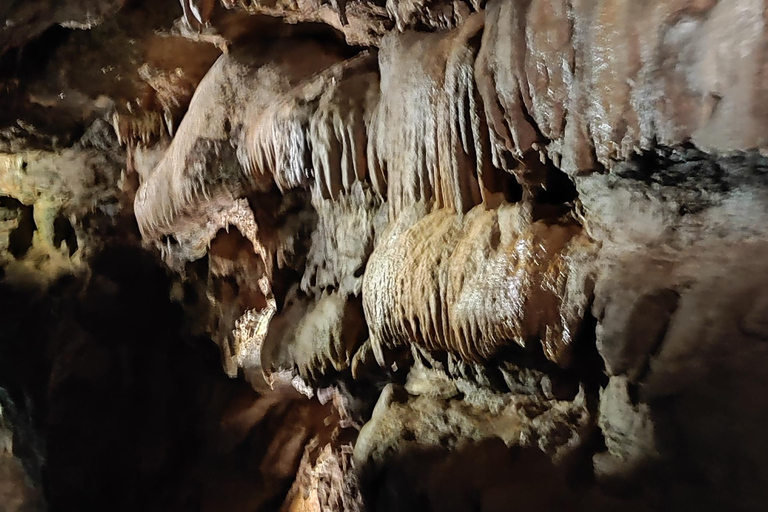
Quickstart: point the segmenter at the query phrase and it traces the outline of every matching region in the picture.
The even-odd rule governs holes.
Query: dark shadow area
[[[63,243],[66,243],[69,255],[70,256],[74,255],[78,248],[78,244],[75,231],[71,223],[62,215],[60,215],[55,218],[53,226],[54,228],[54,245],[57,247],[61,247]]]
[[[4,196],[0,196],[0,221],[17,221],[16,228],[10,232],[8,242],[9,243],[8,250],[14,257],[18,259],[24,256],[31,247],[33,236],[36,226],[34,219],[34,211],[32,206],[28,206],[23,204],[15,198]]]
[[[597,339],[596,331],[598,321],[592,313],[592,300],[589,306],[585,308],[584,319],[574,340],[571,366],[568,372],[573,378],[584,385],[588,393],[596,395],[600,389],[604,388],[608,382],[608,376],[605,369],[605,363],[598,351],[596,343]]]
[[[37,228],[34,219],[34,211],[32,206],[28,206],[20,205],[19,210],[18,227],[9,234],[9,251],[15,258],[19,259],[26,255],[32,245],[34,233]]]
[[[768,377],[764,370],[768,357],[768,347],[747,345],[752,341],[733,335],[722,339],[718,355],[698,365],[699,376],[676,393],[666,396],[644,397],[648,402],[654,427],[655,441],[662,456],[647,472],[644,486],[655,489],[660,510],[722,510],[750,512],[764,509],[768,493],[765,462],[768,457],[768,442],[763,427],[768,420]]]
[[[544,204],[560,204],[572,202],[578,198],[578,192],[572,179],[564,172],[559,169],[548,159],[545,168],[545,185],[536,197],[537,202]]]
[[[185,336],[185,316],[181,306],[168,298],[172,280],[153,255],[131,246],[110,245],[92,259],[90,280],[70,275],[60,279],[47,289],[33,287],[21,288],[0,282],[0,391],[4,409],[13,412],[14,454],[23,460],[28,476],[43,488],[50,511],[95,510],[131,511],[140,510],[200,510],[215,486],[225,489],[229,473],[241,483],[232,500],[248,501],[248,492],[279,502],[292,482],[292,474],[269,483],[263,475],[238,471],[245,458],[250,466],[260,466],[267,444],[225,439],[232,446],[220,456],[222,417],[230,410],[247,409],[260,397],[243,382],[228,379],[222,374],[217,347],[210,340]],[[273,411],[262,428],[270,440],[290,409]],[[301,425],[301,416],[291,423]]]
[[[11,48],[0,56],[0,80],[11,78],[17,78],[27,80],[40,76],[44,70],[50,58],[57,48],[66,41],[71,31],[58,25],[54,25],[22,47]]]
[[[392,456],[381,466],[375,469],[365,467],[363,486],[367,509],[374,511],[390,511],[449,512],[529,510],[548,511],[610,510],[600,498],[585,490],[573,488],[568,484],[563,468],[554,465],[546,455],[536,449],[509,448],[499,439],[490,439],[477,443],[468,443],[456,450],[415,448]]]
[[[20,424],[15,430],[15,453],[24,460],[29,474],[42,482],[51,510],[129,510],[152,494],[152,487],[194,453],[196,416],[204,404],[200,402],[200,383],[215,378],[215,362],[202,343],[190,344],[180,339],[176,332],[182,320],[181,310],[168,301],[169,280],[152,259],[139,250],[121,247],[104,250],[93,262],[94,277],[87,283],[70,275],[59,280],[49,290],[12,288],[0,282],[0,306],[6,313],[0,322],[0,384],[8,391],[21,417],[29,417],[29,424]],[[192,381],[193,374],[200,374],[200,381]]]

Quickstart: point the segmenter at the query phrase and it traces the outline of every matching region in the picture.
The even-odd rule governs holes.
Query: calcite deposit
[[[768,145],[766,4],[759,0],[328,0],[9,1],[0,7],[0,492],[11,510],[247,510],[251,511],[762,510],[768,497],[768,445],[761,429],[768,420],[767,344]]]

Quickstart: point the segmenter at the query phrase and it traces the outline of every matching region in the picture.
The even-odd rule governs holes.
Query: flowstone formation
[[[208,0],[104,2],[37,0],[0,7],[6,21],[0,32],[0,259],[4,268],[0,380],[0,454],[8,452],[10,480],[23,468],[29,490],[12,497],[17,507],[177,510],[385,511],[392,510],[761,510],[768,497],[768,446],[761,428],[768,419],[768,294],[768,265],[762,256],[768,245],[768,112],[763,104],[768,69],[766,7],[760,0],[593,1],[579,0],[260,1]]]

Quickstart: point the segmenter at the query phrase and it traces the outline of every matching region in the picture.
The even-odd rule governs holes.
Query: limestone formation
[[[762,510],[768,495],[767,395],[768,283],[768,145],[766,5],[761,0],[347,0],[181,0],[89,1],[11,0],[0,7],[0,493],[0,509],[377,511],[390,510]]]

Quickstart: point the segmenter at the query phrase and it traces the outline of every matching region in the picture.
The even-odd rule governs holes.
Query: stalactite
[[[390,218],[394,220],[401,210],[415,203],[423,203],[429,208],[447,208],[462,213],[482,201],[478,179],[488,168],[482,143],[477,137],[483,123],[474,87],[473,68],[478,39],[483,27],[483,15],[476,15],[460,28],[446,34],[427,34],[409,33],[402,35],[390,34],[383,40],[380,56],[382,98],[374,114],[372,134],[369,151],[369,167],[386,176],[386,195],[390,210]]]
[[[144,237],[150,239],[162,234],[171,232],[174,223],[183,211],[222,195],[231,197],[243,192],[245,183],[254,184],[244,179],[231,142],[236,130],[241,130],[248,120],[272,104],[275,98],[289,91],[307,77],[328,67],[335,59],[332,53],[311,42],[297,41],[295,45],[272,47],[260,47],[221,56],[202,81],[191,101],[189,110],[163,159],[139,190],[135,206],[137,218]],[[256,189],[268,187],[272,180],[271,175],[257,181]],[[300,66],[291,62],[290,55],[299,57]]]
[[[518,205],[506,205],[493,210],[477,207],[463,217],[441,210],[413,222],[414,212],[404,212],[384,236],[369,261],[363,286],[364,304],[373,347],[381,364],[385,359],[382,350],[404,344],[415,344],[432,351],[449,351],[469,361],[487,360],[510,341],[529,348],[532,342],[540,342],[546,358],[567,367],[573,342],[590,299],[590,265],[592,248],[575,223],[564,220],[562,224],[527,223]]]

